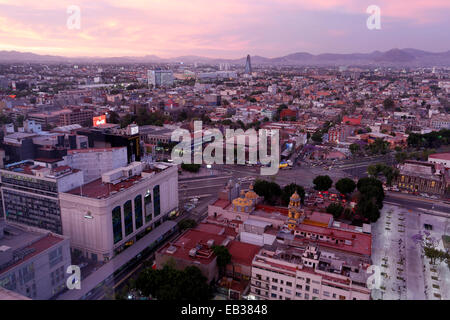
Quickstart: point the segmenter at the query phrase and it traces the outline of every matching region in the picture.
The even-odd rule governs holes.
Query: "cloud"
[[[358,41],[364,41],[366,13],[366,8],[372,4],[380,6],[383,30],[389,30],[390,34],[384,33],[387,46],[396,46],[395,37],[401,34],[403,40],[414,46],[422,40],[414,37],[418,30],[442,30],[435,35],[444,35],[436,49],[449,37],[443,31],[449,28],[448,16],[450,9],[450,1],[446,0],[342,0],[231,0],[223,1],[201,0],[101,0],[97,1],[87,0],[0,0],[0,42],[4,47],[29,48],[44,53],[58,52],[69,56],[82,55],[100,55],[109,56],[154,54],[171,57],[188,54],[204,54],[231,58],[240,57],[251,51],[255,54],[273,56],[294,51],[332,51],[339,50],[358,51]],[[81,9],[81,30],[69,30],[66,26],[67,14],[66,10],[69,5],[78,5]],[[340,39],[339,48],[328,46],[336,37]],[[405,30],[411,31],[411,35],[404,38]]]

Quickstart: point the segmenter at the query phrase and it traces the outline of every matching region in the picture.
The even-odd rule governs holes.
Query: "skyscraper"
[[[148,83],[149,85],[153,85],[155,87],[167,86],[171,86],[173,83],[173,72],[170,70],[148,70]]]
[[[246,63],[245,68],[245,74],[251,74],[252,72],[251,62],[250,55],[247,55]]]

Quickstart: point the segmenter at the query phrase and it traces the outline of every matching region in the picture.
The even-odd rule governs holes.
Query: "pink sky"
[[[0,50],[12,50],[71,56],[111,56],[155,54],[164,57],[173,57],[183,55],[200,55],[213,57],[236,58],[249,54],[273,57],[300,51],[315,53],[332,52],[369,52],[375,50],[386,50],[396,47],[410,47],[434,51],[449,51],[450,0],[271,0],[136,0],[132,1],[114,0],[0,0]],[[366,10],[369,5],[378,5],[381,9],[381,30],[367,30],[366,23],[368,16]],[[81,10],[81,30],[69,30],[66,26],[68,15],[66,11],[69,5],[78,5]]]

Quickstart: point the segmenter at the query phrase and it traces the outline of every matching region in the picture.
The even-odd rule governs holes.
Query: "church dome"
[[[248,199],[257,199],[258,197],[258,196],[253,190],[253,185],[252,183],[249,187],[249,191],[245,194],[245,197]]]

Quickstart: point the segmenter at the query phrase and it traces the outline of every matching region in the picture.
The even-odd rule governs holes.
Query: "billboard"
[[[93,117],[93,126],[96,127],[100,126],[101,125],[106,124],[106,115],[100,115],[102,116]]]

